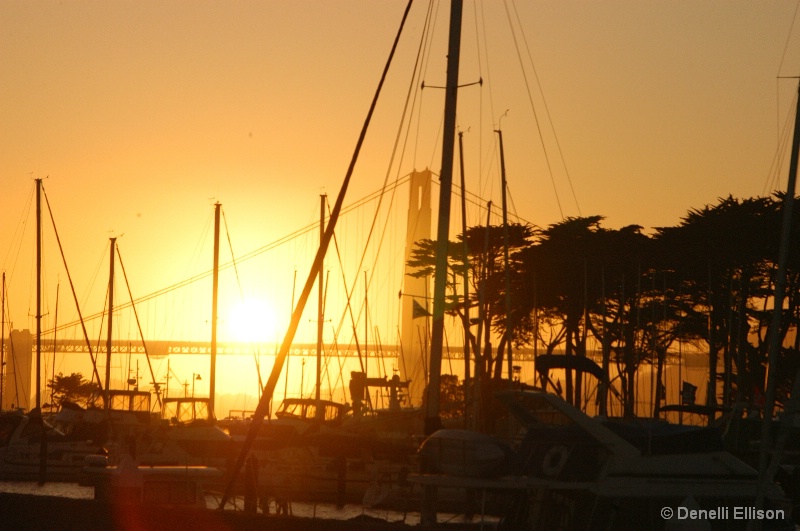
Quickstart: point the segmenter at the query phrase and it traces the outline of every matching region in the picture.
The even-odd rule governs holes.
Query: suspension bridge
[[[111,354],[147,355],[155,359],[173,355],[211,355],[210,342],[196,341],[155,340],[144,343],[127,340],[112,340],[111,347]],[[330,345],[323,349],[323,355],[335,355],[341,357],[352,357],[394,359],[400,357],[401,349],[399,345],[371,345],[358,348],[354,345],[346,346]],[[252,355],[256,353],[267,356],[278,348],[274,343],[257,344],[237,342],[217,343],[217,355]],[[44,353],[87,355],[91,352],[85,341],[72,339],[63,339],[54,341],[43,339],[40,350]],[[289,352],[289,356],[300,357],[315,357],[317,352],[316,344],[297,343],[293,345]],[[534,349],[524,348],[513,351],[514,359],[523,362],[534,361]],[[443,356],[448,359],[463,360],[464,356],[463,348],[459,345],[445,349]],[[94,355],[107,354],[107,346],[105,342],[101,347],[92,346],[91,350]],[[11,344],[7,339],[5,352],[10,352]],[[35,349],[35,344],[31,343],[31,349]]]

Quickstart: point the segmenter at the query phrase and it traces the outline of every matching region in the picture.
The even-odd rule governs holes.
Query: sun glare
[[[275,313],[272,307],[264,300],[250,299],[238,303],[233,306],[227,321],[227,329],[233,340],[241,342],[267,342],[275,339],[276,323]]]

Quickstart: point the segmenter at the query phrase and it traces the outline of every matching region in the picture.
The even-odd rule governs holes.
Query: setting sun
[[[233,340],[243,342],[265,342],[274,339],[276,328],[275,312],[271,305],[262,299],[247,299],[233,305],[227,320],[227,330]]]

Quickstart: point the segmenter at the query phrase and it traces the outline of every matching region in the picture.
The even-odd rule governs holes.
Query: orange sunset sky
[[[33,179],[43,178],[83,314],[103,312],[107,282],[109,237],[116,235],[134,298],[153,293],[211,269],[213,202],[222,202],[226,223],[221,261],[230,262],[229,235],[235,256],[243,256],[318,222],[320,193],[335,199],[406,4],[398,0],[206,1],[88,1],[6,0],[0,3],[0,252],[14,328],[33,328]],[[463,131],[468,192],[500,205],[496,127],[503,127],[512,216],[543,227],[569,216],[603,214],[607,228],[637,223],[647,228],[677,224],[683,214],[729,194],[747,198],[785,187],[786,171],[784,129],[793,119],[797,80],[778,77],[800,75],[800,38],[794,28],[798,1],[611,0],[607,1],[531,0],[465,3],[460,83],[484,82],[460,89],[457,126]],[[449,2],[417,2],[413,6],[345,202],[351,204],[417,169],[440,169],[443,91],[432,87],[444,84]],[[372,201],[345,216],[339,233],[343,267],[334,253],[327,256],[331,282],[326,341],[331,342],[342,312],[342,268],[356,299],[364,299],[363,271],[370,273],[370,321],[384,343],[396,343],[407,189],[400,187],[392,200],[384,198],[378,226],[385,243],[371,242],[365,264],[358,262],[378,202]],[[296,270],[298,288],[308,272],[319,234],[313,229],[239,264],[238,278],[230,267],[221,279],[221,339],[244,339],[234,312],[244,297],[269,310],[260,340],[279,340],[288,319]],[[139,313],[150,339],[208,339],[210,283],[207,279],[144,303]],[[49,220],[45,215],[45,322],[70,322],[77,317]],[[315,333],[316,294],[298,334],[309,342]],[[467,211],[470,224],[486,223],[482,204]],[[130,318],[121,318],[120,337],[137,336]],[[119,301],[129,301],[125,283],[118,282]],[[421,73],[411,78],[419,48]],[[100,337],[99,321],[94,322],[90,336]]]

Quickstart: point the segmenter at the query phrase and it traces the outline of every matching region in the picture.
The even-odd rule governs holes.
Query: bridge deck
[[[199,341],[162,341],[146,341],[146,351],[151,357],[156,358],[172,355],[182,355],[187,354],[210,355],[210,343]],[[278,350],[274,343],[259,344],[243,343],[217,343],[217,355],[251,355],[255,352],[264,355],[272,355]],[[89,352],[85,341],[80,340],[60,339],[55,342],[55,348],[52,340],[43,340],[41,349],[45,352],[88,354]],[[145,345],[140,342],[116,340],[112,342],[112,353],[137,354],[145,354]],[[369,357],[397,358],[401,352],[397,345],[383,345],[377,350],[372,347],[365,353],[362,347],[361,356]],[[316,344],[305,344],[299,343],[292,346],[289,356],[316,357]],[[349,357],[358,357],[359,353],[355,346],[341,347],[337,349],[324,348],[324,354],[329,355],[335,350],[338,356]],[[463,349],[459,347],[451,347],[442,352],[445,359],[463,359]],[[521,361],[533,361],[533,349],[519,349],[514,352],[514,359]],[[92,345],[93,353],[106,353],[106,345],[104,341],[100,346]]]

